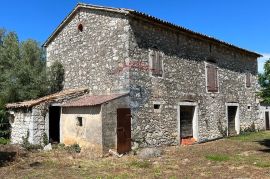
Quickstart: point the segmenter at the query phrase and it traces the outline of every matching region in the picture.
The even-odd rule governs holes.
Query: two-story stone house
[[[75,8],[57,28],[44,44],[47,56],[47,67],[56,61],[62,62],[65,70],[64,90],[86,87],[89,94],[63,101],[53,100],[46,101],[43,127],[34,128],[38,131],[45,131],[49,137],[53,135],[50,131],[49,118],[59,118],[54,126],[58,126],[58,141],[65,143],[76,142],[100,147],[104,152],[113,147],[121,153],[130,150],[131,145],[138,144],[143,147],[148,146],[177,145],[181,143],[200,142],[218,138],[227,135],[239,134],[240,130],[254,125],[258,129],[264,129],[264,121],[258,119],[258,107],[256,102],[257,70],[257,59],[261,55],[210,37],[133,10],[95,6],[84,4],[78,4]],[[33,113],[35,106],[43,105],[44,101],[33,105],[9,104],[7,107],[15,112],[14,124],[21,119],[17,114],[22,113]],[[32,134],[32,141],[38,142],[42,136],[40,132],[37,138]],[[31,122],[35,123],[35,115],[32,115]]]

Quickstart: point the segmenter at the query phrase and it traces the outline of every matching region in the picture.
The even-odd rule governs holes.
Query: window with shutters
[[[210,92],[218,92],[218,69],[215,63],[206,63],[206,74],[207,80],[206,78],[207,87],[207,91]]]
[[[162,77],[163,75],[163,66],[162,53],[156,50],[151,50],[150,53],[150,63],[151,69],[150,74],[153,76],[158,77]]]
[[[246,74],[246,81],[245,79],[246,83],[246,87],[248,88],[251,87],[251,75],[248,71]]]

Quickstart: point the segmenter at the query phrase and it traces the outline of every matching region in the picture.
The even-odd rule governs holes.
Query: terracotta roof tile
[[[70,89],[64,90],[60,92],[46,96],[37,99],[26,101],[21,102],[13,103],[6,104],[6,108],[16,108],[27,107],[31,107],[39,104],[45,102],[54,101],[60,98],[62,98],[66,96],[69,96],[78,94],[82,94],[82,95],[88,91],[88,89],[86,88],[79,88],[77,89]]]
[[[124,93],[126,94],[120,94],[102,95],[91,95],[83,96],[78,99],[78,98],[74,100],[69,101],[62,105],[64,107],[75,107],[92,106],[102,104],[104,103],[127,95],[129,93]]]

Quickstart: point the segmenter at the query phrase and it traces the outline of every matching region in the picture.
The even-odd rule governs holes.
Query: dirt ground
[[[13,155],[13,162],[11,157],[11,162],[7,163],[2,161],[2,165],[0,165],[0,178],[118,178],[186,178],[270,178],[270,132],[260,132],[247,135],[235,137],[189,146],[180,146],[163,148],[163,155],[158,158],[154,158],[147,160],[142,160],[133,155],[126,155],[121,158],[111,157],[95,157],[81,153],[82,154],[69,153],[64,150],[57,149],[47,152],[30,152],[17,155]],[[4,150],[0,148],[0,155],[4,157]],[[0,160],[4,160],[1,156]]]

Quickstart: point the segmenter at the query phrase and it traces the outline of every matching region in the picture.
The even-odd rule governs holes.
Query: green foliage
[[[262,102],[266,103],[270,103],[270,59],[266,61],[264,67],[264,73],[260,74],[259,74],[258,78],[259,76],[259,83],[262,89],[261,90],[258,94],[259,97],[263,100]]]
[[[78,145],[80,144],[73,144],[69,146],[66,146],[65,148],[66,150],[71,153],[80,153],[81,149],[82,148]]]
[[[49,140],[47,135],[44,131],[43,136],[43,143],[45,146],[49,144]]]
[[[49,77],[50,89],[50,93],[54,93],[62,90],[63,89],[64,73],[64,69],[62,65],[59,61],[55,61],[50,67],[49,70],[48,79]]]
[[[5,104],[15,102],[33,99],[44,96],[51,93],[57,92],[62,90],[62,83],[64,75],[64,69],[62,65],[58,62],[54,63],[51,68],[47,70],[46,67],[44,51],[38,42],[34,40],[27,40],[19,43],[18,35],[14,32],[8,32],[4,29],[0,29],[0,137],[8,138],[10,134],[9,130],[10,126],[7,113],[5,109]]]
[[[2,137],[0,139],[0,144],[6,145],[7,144],[11,141],[10,140]]]

